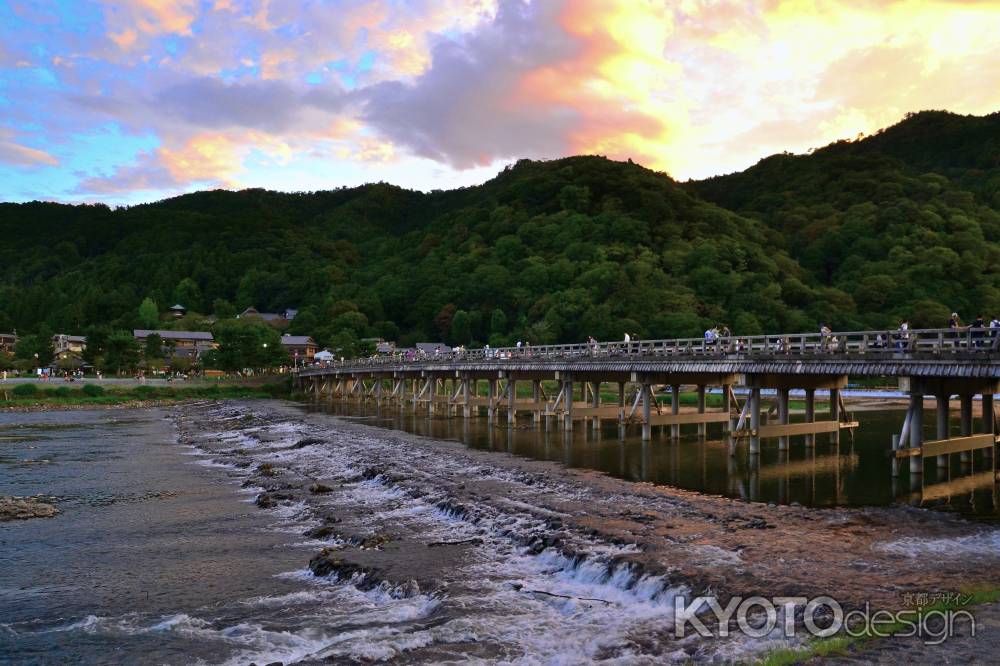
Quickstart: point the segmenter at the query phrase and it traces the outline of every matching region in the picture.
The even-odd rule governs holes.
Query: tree
[[[184,277],[176,286],[173,291],[172,296],[174,302],[183,306],[188,310],[203,311],[201,308],[202,294],[198,285],[194,280],[189,277]]]
[[[42,326],[36,334],[24,336],[19,339],[15,348],[15,358],[31,362],[33,367],[48,367],[52,362],[54,355],[52,340],[53,334],[47,326]]]
[[[141,325],[147,329],[155,329],[159,322],[159,310],[155,301],[151,297],[146,297],[139,306],[138,313],[138,317]]]
[[[104,361],[104,369],[119,374],[136,368],[140,360],[140,352],[138,343],[130,332],[118,330],[110,334],[107,339]]]
[[[491,313],[490,322],[490,329],[491,333],[501,335],[505,334],[507,331],[507,318],[505,313],[501,309],[497,308]]]
[[[219,319],[234,318],[237,313],[236,308],[227,300],[223,298],[216,298],[213,302],[213,314]]]
[[[289,363],[289,357],[282,344],[280,336],[274,328],[258,322],[239,320],[226,320],[217,324],[214,330],[214,335],[219,347],[206,355],[205,362],[207,366],[229,371],[239,371],[245,369],[272,368]]]
[[[457,344],[469,344],[472,340],[472,336],[471,319],[468,312],[461,310],[457,310],[454,314],[451,321],[450,342]]]
[[[144,356],[147,361],[163,358],[163,341],[160,335],[155,333],[152,333],[146,337],[144,347]]]

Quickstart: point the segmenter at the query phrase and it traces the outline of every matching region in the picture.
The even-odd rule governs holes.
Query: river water
[[[737,442],[733,453],[721,424],[709,424],[706,437],[698,437],[694,426],[682,426],[680,439],[671,438],[667,427],[654,427],[651,442],[642,442],[638,426],[629,426],[622,437],[616,423],[605,421],[598,430],[579,421],[569,435],[550,420],[544,427],[534,428],[529,417],[510,430],[505,423],[491,428],[485,419],[428,418],[409,409],[380,409],[370,403],[321,405],[311,408],[345,418],[438,439],[462,441],[466,446],[559,462],[569,467],[595,469],[630,481],[644,481],[753,501],[821,507],[848,506],[885,506],[901,503],[961,513],[969,518],[989,522],[1000,521],[1000,502],[993,479],[993,459],[977,451],[966,464],[956,454],[950,457],[950,467],[940,469],[933,458],[926,461],[923,474],[910,476],[906,460],[900,467],[899,478],[892,477],[891,437],[899,432],[905,412],[897,409],[858,411],[852,415],[861,425],[853,431],[844,429],[838,437],[817,434],[815,446],[806,447],[803,437],[792,437],[787,451],[780,451],[775,440],[764,440],[758,458],[749,457],[745,442]],[[952,436],[958,436],[959,421],[952,422]],[[934,439],[930,423],[925,437]]]
[[[349,419],[434,438],[436,449],[409,450],[388,430],[360,429],[315,409],[265,402],[190,405],[173,409],[74,411],[0,415],[0,495],[55,495],[60,516],[0,524],[0,662],[19,664],[80,663],[250,664],[285,663],[350,663],[386,659],[402,662],[656,663],[671,659],[734,657],[762,647],[734,642],[722,646],[666,645],[652,638],[669,620],[676,583],[614,564],[632,548],[580,533],[561,535],[561,550],[531,544],[559,529],[559,519],[532,509],[531,497],[504,496],[504,504],[449,505],[445,497],[471,479],[487,490],[511,481],[511,471],[448,455],[448,446],[505,452],[601,470],[615,476],[761,501],[827,506],[921,503],[990,522],[998,516],[992,483],[979,483],[976,468],[942,471],[952,495],[933,490],[937,472],[912,487],[906,475],[893,487],[885,444],[902,416],[897,412],[865,412],[853,441],[821,442],[811,451],[795,444],[787,455],[766,444],[759,464],[751,464],[741,448],[734,457],[716,433],[674,442],[657,434],[645,445],[632,432],[619,441],[616,428],[574,433],[488,427],[482,420],[429,419],[404,412],[351,411]],[[350,544],[370,567],[318,578],[305,566],[320,548]],[[265,512],[253,504],[261,491],[308,487],[317,481],[328,485],[329,492],[291,496]],[[526,481],[534,493],[568,492],[540,476]],[[261,469],[261,460],[281,470],[275,485]],[[405,473],[406,481],[393,484],[389,469]],[[303,533],[335,524],[335,531]]]

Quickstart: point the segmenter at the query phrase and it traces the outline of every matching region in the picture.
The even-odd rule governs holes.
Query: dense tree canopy
[[[805,156],[775,155],[742,173],[680,185],[660,173],[598,157],[576,157],[546,162],[520,161],[481,186],[425,194],[383,184],[321,192],[285,194],[260,190],[202,192],[128,209],[36,203],[0,206],[0,330],[91,331],[116,359],[132,354],[108,333],[150,323],[147,299],[162,309],[178,302],[190,311],[184,320],[159,321],[159,326],[206,328],[207,313],[225,319],[253,304],[259,311],[301,310],[288,332],[312,335],[322,345],[356,350],[364,338],[383,337],[406,343],[437,338],[452,344],[577,341],[589,336],[613,340],[626,332],[646,338],[699,334],[707,324],[726,322],[737,334],[814,330],[822,319],[836,328],[889,327],[905,315],[916,325],[944,325],[941,316],[955,309],[967,317],[1000,312],[1000,247],[1000,115],[976,118],[934,112],[918,114],[872,138],[838,143]],[[236,347],[264,343],[236,328],[225,333]]]

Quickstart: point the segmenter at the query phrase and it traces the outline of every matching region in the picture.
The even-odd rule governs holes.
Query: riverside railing
[[[473,349],[443,349],[435,353],[395,353],[371,357],[337,360],[315,364],[303,370],[319,367],[348,367],[436,363],[451,361],[561,360],[586,359],[649,359],[682,357],[703,358],[769,356],[801,356],[884,354],[911,354],[948,356],[956,353],[993,354],[1000,348],[1000,328],[970,328],[956,329],[932,329],[788,334],[720,337],[714,340],[703,338],[622,341]]]

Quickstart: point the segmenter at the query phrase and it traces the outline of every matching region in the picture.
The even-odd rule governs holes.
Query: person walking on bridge
[[[896,345],[897,349],[901,351],[907,348],[909,344],[909,327],[908,320],[904,318],[900,322],[897,335],[897,340]]]
[[[823,321],[820,326],[821,344],[821,351],[827,351],[830,345],[831,341],[831,337],[832,331],[830,327]]]
[[[971,325],[972,330],[971,334],[974,344],[977,348],[982,346],[982,338],[984,337],[986,324],[982,315],[978,315]]]

